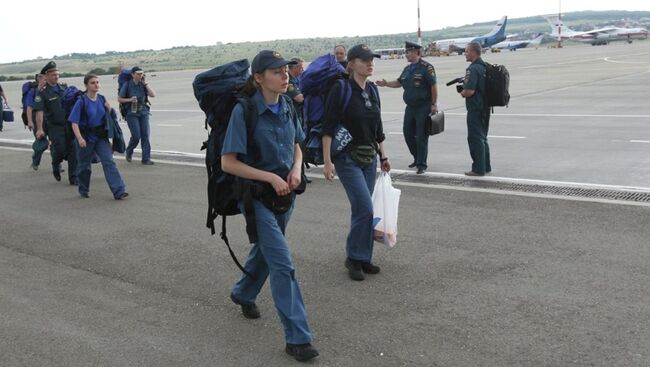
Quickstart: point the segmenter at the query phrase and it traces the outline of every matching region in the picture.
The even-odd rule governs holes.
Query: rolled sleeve
[[[119,92],[119,97],[124,98],[128,98],[128,92],[129,82],[126,82],[122,87]]]
[[[224,144],[222,150],[221,155],[231,154],[233,153],[246,155],[247,151],[247,134],[243,108],[240,104],[237,104],[233,110],[230,118],[229,123],[224,140]]]

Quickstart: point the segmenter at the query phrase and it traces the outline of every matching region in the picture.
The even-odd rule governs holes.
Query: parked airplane
[[[492,46],[491,45],[491,49],[507,49],[511,51],[516,51],[517,49],[524,48],[531,46],[536,47],[540,45],[544,37],[543,33],[534,39],[530,40],[520,40],[514,41],[506,40]]]
[[[552,28],[551,37],[571,40],[585,43],[589,43],[593,45],[605,45],[613,41],[625,41],[631,44],[633,40],[645,40],[648,36],[648,30],[641,28],[629,28],[609,27],[583,32],[577,32],[566,26],[558,16],[547,16],[546,19]]]
[[[449,53],[457,52],[459,55],[463,53],[467,45],[472,42],[479,42],[484,48],[488,48],[493,45],[505,40],[506,39],[505,32],[507,20],[507,16],[504,16],[488,34],[482,36],[439,40],[433,43],[437,50]]]

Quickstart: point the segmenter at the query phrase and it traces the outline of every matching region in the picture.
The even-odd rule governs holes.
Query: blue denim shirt
[[[222,155],[234,153],[238,153],[238,159],[255,168],[280,175],[286,175],[292,169],[294,161],[294,147],[305,139],[299,120],[295,116],[292,106],[282,96],[279,101],[279,110],[276,115],[266,104],[259,90],[252,98],[252,102],[256,108],[257,115],[257,121],[253,136],[254,143],[259,152],[259,160],[255,162],[251,153],[247,151],[248,139],[244,117],[244,107],[238,103],[233,110],[224,140]]]

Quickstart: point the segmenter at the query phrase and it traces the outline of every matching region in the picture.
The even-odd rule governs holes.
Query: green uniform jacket
[[[431,89],[436,83],[436,74],[433,65],[421,59],[417,63],[407,65],[398,79],[401,85],[404,89],[403,99],[406,104],[410,106],[421,106],[425,104],[431,104],[432,100]]]

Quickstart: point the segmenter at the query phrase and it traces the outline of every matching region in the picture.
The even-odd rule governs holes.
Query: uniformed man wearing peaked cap
[[[406,58],[409,62],[398,79],[393,81],[379,80],[376,84],[381,87],[404,88],[403,100],[406,104],[403,129],[404,139],[413,158],[413,162],[409,166],[409,168],[417,167],[417,174],[423,174],[427,168],[428,142],[429,137],[426,127],[426,122],[428,115],[437,112],[437,96],[436,75],[434,67],[429,63],[422,59],[421,54],[422,46],[416,43],[405,41]]]
[[[45,129],[50,142],[50,147],[52,159],[53,176],[57,181],[61,181],[61,164],[63,160],[68,160],[68,177],[70,185],[77,185],[76,169],[77,161],[77,152],[72,138],[73,134],[69,125],[63,104],[64,91],[68,87],[64,84],[59,83],[59,76],[58,69],[54,61],[50,61],[42,68],[41,73],[45,75],[46,79],[46,86],[35,96],[34,101],[33,109],[36,113],[37,133],[37,139],[42,139],[45,135]]]
[[[56,64],[54,61],[50,61],[42,68],[41,73],[42,74],[44,75],[51,71],[58,71],[58,69]]]

